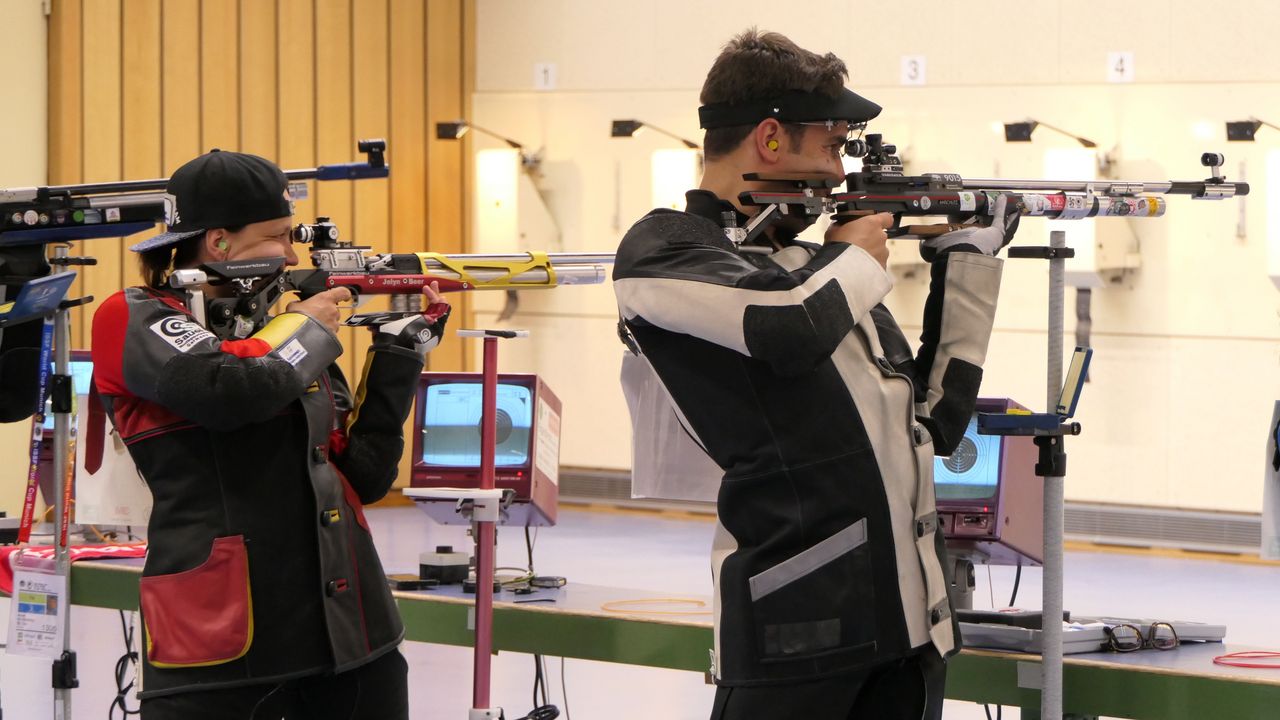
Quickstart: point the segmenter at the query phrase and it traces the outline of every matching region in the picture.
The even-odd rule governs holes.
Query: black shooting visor
[[[699,108],[700,128],[711,129],[756,124],[771,117],[781,122],[828,121],[847,121],[851,123],[864,123],[878,116],[882,107],[843,87],[841,93],[835,98],[816,92],[791,91],[771,100],[744,104],[721,104],[704,105]]]

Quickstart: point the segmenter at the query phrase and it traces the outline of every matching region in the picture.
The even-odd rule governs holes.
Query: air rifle
[[[748,243],[783,216],[800,216],[810,220],[831,212],[836,223],[871,214],[885,212],[895,215],[890,237],[928,237],[956,230],[964,223],[991,216],[998,196],[1006,193],[1021,215],[1066,220],[1106,217],[1161,217],[1167,209],[1166,195],[1188,195],[1195,199],[1218,200],[1249,194],[1248,183],[1227,181],[1220,171],[1225,159],[1218,153],[1203,153],[1200,163],[1211,170],[1212,176],[1202,181],[1149,182],[1114,180],[1069,182],[1046,180],[971,179],[948,173],[932,173],[914,176],[906,175],[895,146],[884,144],[882,136],[874,133],[863,140],[851,140],[847,154],[864,157],[862,171],[847,174],[843,181],[830,178],[802,175],[751,173],[743,178],[788,188],[783,190],[752,190],[738,196],[743,205],[761,206],[761,210],[745,227],[726,227],[726,235],[737,244]],[[948,224],[903,224],[903,217],[948,216]]]
[[[0,247],[111,237],[122,237],[150,229],[159,222],[172,220],[174,210],[173,198],[165,192],[168,179],[157,179],[87,184],[0,189]],[[306,191],[300,180],[348,180],[388,177],[389,169],[385,161],[386,142],[382,139],[358,140],[358,150],[366,155],[366,162],[338,164],[284,171],[296,200]]]
[[[246,337],[266,322],[268,310],[286,293],[295,292],[302,300],[335,287],[346,287],[359,304],[375,295],[396,296],[389,311],[354,314],[343,323],[349,326],[377,326],[421,311],[415,306],[425,287],[435,281],[441,291],[546,289],[563,285],[600,284],[607,276],[605,265],[613,262],[613,253],[558,253],[536,252],[505,254],[369,253],[370,248],[340,240],[338,228],[325,217],[312,224],[299,224],[293,231],[294,242],[311,244],[311,269],[286,270],[284,257],[209,263],[198,269],[174,271],[169,284],[188,293],[188,308],[213,332],[224,339]],[[199,287],[206,284],[231,286],[231,294],[205,300]]]

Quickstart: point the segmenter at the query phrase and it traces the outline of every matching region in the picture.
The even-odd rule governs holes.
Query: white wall
[[[4,101],[0,106],[0,188],[5,188],[46,184],[47,174],[47,90],[46,21],[39,0],[0,0],[0,27],[5,28],[6,40],[0,43],[0,67],[8,69],[5,75]],[[28,446],[30,422],[0,424],[0,448],[20,450],[0,464],[0,509],[14,515],[20,513],[27,472],[27,462],[21,456]]]
[[[1044,150],[1072,143],[1040,129],[1031,145],[1005,145],[997,124],[1032,116],[1091,138],[1119,156],[1115,176],[1140,180],[1201,179],[1200,152],[1210,149],[1227,153],[1227,175],[1238,176],[1243,162],[1255,191],[1248,200],[1210,203],[1175,197],[1165,219],[1098,221],[1098,233],[1135,234],[1143,267],[1122,283],[1093,292],[1094,371],[1078,412],[1086,434],[1069,443],[1068,499],[1251,512],[1259,510],[1264,440],[1273,400],[1279,395],[1280,297],[1266,275],[1265,156],[1280,145],[1280,133],[1263,129],[1254,144],[1226,144],[1222,121],[1249,117],[1280,118],[1280,6],[1262,1],[1233,3],[1231,11],[1191,0],[1165,0],[1129,6],[1098,2],[860,2],[853,0],[786,6],[761,0],[620,2],[479,0],[475,122],[546,150],[546,183],[567,251],[612,251],[628,225],[649,208],[649,155],[670,143],[652,133],[623,141],[607,137],[610,119],[636,117],[697,140],[697,93],[709,64],[728,37],[750,25],[783,32],[809,49],[840,54],[850,67],[850,85],[887,108],[872,128],[907,150],[911,172],[956,171],[968,176],[1041,177]],[[626,469],[630,430],[616,378],[621,349],[614,335],[615,305],[608,286],[525,293],[516,325],[534,330],[534,339],[504,346],[503,369],[541,372],[565,402],[564,464]],[[982,393],[1009,396],[1041,409],[1045,393],[1046,272],[1041,261],[1009,261]],[[888,302],[909,333],[917,332],[924,284],[902,280]],[[1107,51],[1133,51],[1136,82],[1119,86],[1104,81]],[[927,86],[899,86],[901,55],[927,56]],[[535,91],[533,64],[557,63],[558,89]],[[1027,220],[1017,238],[1020,245],[1046,241],[1043,221]],[[1240,202],[1246,203],[1246,238],[1235,237]],[[1068,290],[1068,348],[1072,340],[1074,299]],[[499,299],[486,296],[479,304],[493,309]]]
[[[0,0],[0,27],[5,28],[6,38],[0,45],[0,67],[6,68],[4,101],[0,108],[0,188],[46,184],[47,178],[47,78],[46,21],[40,0]],[[52,708],[52,691],[49,687],[49,662],[43,660],[5,655],[0,660],[0,675],[3,679],[3,705],[7,714],[16,717],[33,708]],[[0,463],[0,509],[14,516],[21,512],[28,465],[25,456],[31,427],[29,421],[0,424],[0,448],[6,448],[6,455]],[[8,600],[0,603],[0,620],[8,622]]]

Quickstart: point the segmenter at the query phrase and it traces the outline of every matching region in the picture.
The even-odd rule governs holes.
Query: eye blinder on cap
[[[883,108],[843,87],[841,93],[834,98],[818,92],[792,91],[769,100],[738,104],[721,103],[706,105],[699,108],[700,128],[712,129],[745,125],[753,125],[770,118],[783,122],[822,121],[830,120],[854,123],[864,123],[878,116]]]

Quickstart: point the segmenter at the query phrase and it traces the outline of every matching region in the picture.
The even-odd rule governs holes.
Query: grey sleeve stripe
[[[753,602],[758,600],[816,570],[864,544],[867,539],[864,517],[843,530],[785,561],[749,578],[750,594]]]

